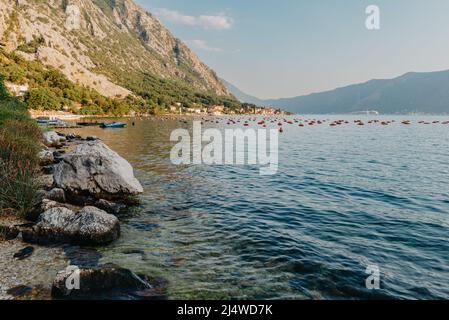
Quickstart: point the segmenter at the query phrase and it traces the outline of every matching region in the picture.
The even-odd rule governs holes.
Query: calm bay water
[[[240,166],[174,166],[168,157],[172,145],[168,138],[173,129],[192,125],[173,121],[128,119],[129,128],[119,130],[84,128],[76,131],[83,135],[96,135],[131,163],[145,189],[141,208],[135,213],[122,218],[122,238],[111,246],[101,249],[103,256],[101,263],[113,262],[138,272],[166,278],[169,282],[169,298],[275,299],[280,298],[303,299],[394,298],[449,298],[449,125],[438,124],[422,125],[418,121],[449,120],[442,117],[389,116],[384,119],[399,121],[389,126],[367,125],[362,127],[350,124],[335,129],[326,124],[301,128],[296,125],[285,125],[279,141],[279,172],[272,176],[260,176],[258,167]],[[365,288],[367,265],[377,265],[381,272],[381,290],[371,291]],[[356,119],[350,116],[317,116],[318,119]],[[406,118],[414,123],[408,126],[397,123]],[[356,116],[365,120],[384,117]],[[226,124],[221,122],[216,127],[223,128]]]

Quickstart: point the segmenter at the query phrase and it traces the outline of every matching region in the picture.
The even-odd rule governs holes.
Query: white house
[[[25,96],[29,89],[28,85],[19,85],[12,83],[5,83],[5,85],[9,92],[14,96],[18,97]]]

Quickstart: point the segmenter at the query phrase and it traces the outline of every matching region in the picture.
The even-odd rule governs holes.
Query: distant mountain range
[[[256,104],[257,105],[264,105],[268,102],[266,100],[260,99],[254,96],[247,94],[231,83],[223,79],[220,79],[221,81],[227,88],[240,102]]]
[[[242,101],[262,105],[278,107],[296,113],[322,114],[327,113],[349,113],[368,110],[375,110],[383,114],[406,113],[449,113],[449,70],[437,72],[419,73],[412,72],[393,79],[377,80],[371,80],[367,82],[348,86],[325,92],[290,98],[262,100],[242,92],[228,83],[224,82],[230,92]]]

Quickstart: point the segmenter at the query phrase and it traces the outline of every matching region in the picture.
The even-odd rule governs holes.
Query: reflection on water
[[[145,189],[141,207],[135,214],[122,218],[122,238],[102,251],[101,263],[113,262],[138,272],[169,279],[169,298],[257,298],[449,298],[449,260],[448,255],[449,201],[447,183],[449,178],[448,125],[417,125],[418,120],[448,120],[438,117],[409,118],[415,124],[408,126],[397,123],[389,126],[369,125],[363,127],[351,125],[334,128],[325,125],[301,128],[296,125],[284,125],[285,132],[280,137],[278,175],[261,177],[256,167],[212,166],[175,166],[170,163],[170,133],[175,128],[192,126],[176,121],[128,119],[129,128],[116,130],[95,128],[74,129],[80,134],[100,136],[108,145],[131,162]],[[373,292],[365,289],[366,269],[367,265],[378,265],[381,271],[381,290]],[[387,117],[399,121],[404,117]]]

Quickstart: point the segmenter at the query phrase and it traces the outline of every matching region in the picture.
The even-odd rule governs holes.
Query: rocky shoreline
[[[131,165],[96,137],[83,138],[73,134],[68,135],[52,131],[43,133],[44,146],[39,155],[42,174],[39,180],[41,188],[37,205],[29,211],[24,219],[4,216],[0,218],[0,234],[3,239],[0,243],[0,256],[4,262],[8,260],[19,268],[39,254],[50,264],[55,264],[52,268],[59,268],[50,285],[41,284],[33,288],[30,279],[24,279],[22,284],[19,276],[2,272],[0,279],[0,298],[79,298],[87,299],[123,297],[134,299],[151,299],[164,297],[166,282],[162,279],[153,279],[145,275],[139,275],[115,265],[92,266],[76,265],[71,257],[66,254],[66,247],[73,247],[94,252],[96,247],[108,245],[120,237],[120,225],[119,216],[138,203],[137,196],[143,192],[143,188],[136,178]],[[80,290],[68,290],[65,286],[66,280],[73,274],[73,269],[60,269],[63,264],[79,267],[75,273],[80,280]],[[26,268],[35,273],[40,273],[39,268],[32,264]],[[11,248],[17,250],[20,246],[24,247],[11,255]],[[45,261],[41,267],[45,267]]]

